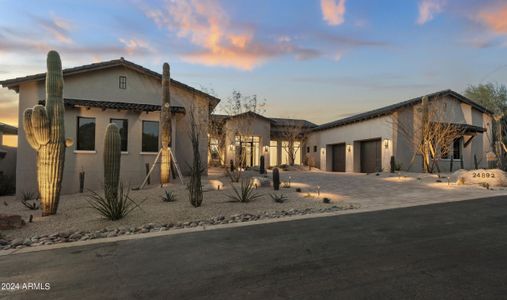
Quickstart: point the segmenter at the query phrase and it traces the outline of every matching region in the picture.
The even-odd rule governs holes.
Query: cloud
[[[344,17],[346,10],[345,3],[346,5],[346,0],[321,0],[320,5],[321,3],[321,7],[323,18],[328,24],[332,26],[336,26],[340,25],[344,23]]]
[[[419,16],[417,22],[420,26],[430,21],[434,18],[434,15],[442,12],[447,1],[443,0],[420,0],[418,7],[419,9]]]
[[[480,12],[478,16],[479,21],[486,25],[490,30],[498,34],[507,34],[507,4],[500,7],[496,7],[485,10]]]
[[[70,31],[73,26],[71,22],[62,18],[53,15],[51,18],[44,18],[36,16],[31,17],[36,21],[36,23],[47,31],[57,41],[64,44],[71,44],[74,42],[70,36]]]
[[[137,38],[129,39],[119,38],[119,42],[125,45],[125,50],[127,54],[131,56],[136,54],[140,54],[148,52],[151,53],[155,52],[155,50],[149,43],[142,39],[135,39]]]
[[[166,0],[162,9],[141,6],[146,16],[161,28],[165,28],[174,33],[180,38],[188,40],[193,47],[180,53],[180,57],[183,61],[210,66],[217,66],[230,67],[242,70],[251,70],[270,59],[285,55],[292,55],[299,60],[314,58],[321,54],[318,50],[300,47],[294,44],[290,36],[285,36],[267,40],[259,39],[255,34],[255,28],[233,23],[218,1],[212,0],[167,1]]]

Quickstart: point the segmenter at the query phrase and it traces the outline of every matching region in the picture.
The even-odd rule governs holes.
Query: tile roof
[[[0,132],[1,132],[5,135],[17,135],[18,133],[18,128],[4,123],[0,122]]]
[[[71,99],[65,98],[63,103],[67,106],[72,107],[90,107],[106,109],[126,110],[131,111],[143,112],[147,112],[160,111],[162,106],[159,105],[138,103],[131,103],[111,101],[99,101],[95,100],[75,99]],[[180,106],[171,106],[171,111],[174,113],[185,113],[185,108]],[[45,100],[40,100],[38,104],[45,105]]]
[[[69,68],[63,69],[63,75],[66,76],[78,74],[86,72],[114,67],[121,66],[134,70],[161,80],[162,75],[161,74],[134,63],[126,60],[123,58],[113,60],[90,64]],[[37,74],[0,81],[0,84],[4,87],[18,91],[19,84],[26,81],[35,81],[44,80],[46,73]],[[171,83],[182,88],[194,93],[199,94],[207,98],[212,106],[215,107],[220,101],[220,99],[171,78]]]

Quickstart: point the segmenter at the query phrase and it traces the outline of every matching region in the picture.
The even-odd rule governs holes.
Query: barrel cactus
[[[274,168],[273,171],[273,175],[272,173],[273,179],[273,184],[274,190],[279,190],[280,184],[280,179],[279,170],[278,168]]]
[[[171,159],[168,147],[171,145],[171,122],[170,99],[170,69],[168,63],[164,63],[163,67],[162,86],[162,103],[160,117],[160,123],[161,145],[162,149],[161,158],[161,168],[160,172],[161,180],[161,184],[169,183],[170,179],[170,173]]]
[[[27,140],[30,145],[37,153],[36,163],[37,171],[37,179],[42,212],[42,216],[47,216],[56,214],[58,206],[63,176],[65,153],[65,148],[73,145],[70,139],[65,140],[64,119],[63,84],[63,77],[61,61],[59,54],[55,51],[50,51],[47,56],[47,70],[45,83],[46,87],[46,101],[45,106],[37,105],[24,111],[23,122],[23,126]]]
[[[106,131],[104,138],[104,152],[103,156],[104,170],[104,191],[106,199],[111,200],[116,200],[118,196],[119,178],[120,172],[121,150],[121,138],[118,127],[112,123],[107,126]]]

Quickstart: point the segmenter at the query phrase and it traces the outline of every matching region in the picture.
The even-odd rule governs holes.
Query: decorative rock
[[[17,247],[18,245],[22,245],[24,241],[23,239],[15,239],[12,241],[11,242],[10,246],[13,247]]]
[[[269,187],[271,186],[271,182],[269,178],[265,177],[252,177],[251,180],[252,185],[256,187]]]
[[[471,171],[463,170],[459,170],[455,172],[451,175],[450,181],[459,184],[478,184],[492,186],[507,186],[507,173],[499,169],[480,169],[476,170],[469,170]]]
[[[25,221],[20,217],[22,216],[16,215],[0,214],[0,230],[7,230],[21,228],[24,224],[25,226]]]

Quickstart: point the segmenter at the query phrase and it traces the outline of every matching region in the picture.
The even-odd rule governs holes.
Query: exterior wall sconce
[[[388,149],[389,148],[390,140],[389,139],[385,139],[384,141],[384,145],[385,149]]]
[[[232,144],[229,146],[229,150],[232,151],[234,150],[234,144]]]
[[[264,152],[267,153],[268,153],[269,149],[269,146],[264,146]]]
[[[325,149],[323,147],[321,150],[321,154],[325,154]]]
[[[350,145],[347,145],[347,152],[351,152],[352,150],[352,145],[348,144]]]

